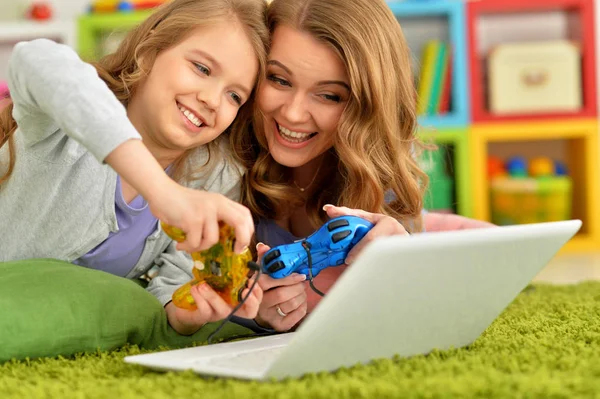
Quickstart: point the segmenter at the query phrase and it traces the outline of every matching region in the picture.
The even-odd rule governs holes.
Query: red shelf
[[[467,23],[470,34],[467,35],[469,42],[469,53],[471,100],[471,113],[474,123],[501,121],[509,121],[576,118],[593,118],[597,117],[596,78],[596,72],[594,20],[594,0],[481,0],[467,3]],[[478,54],[477,20],[483,15],[488,15],[508,13],[545,12],[548,11],[561,11],[572,12],[576,14],[580,23],[580,41],[582,52],[582,72],[583,106],[580,112],[522,114],[516,115],[495,115],[486,109],[486,104],[482,65],[482,55]]]

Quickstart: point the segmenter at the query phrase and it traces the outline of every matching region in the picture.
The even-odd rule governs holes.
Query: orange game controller
[[[234,228],[220,221],[219,226],[219,242],[206,250],[190,254],[194,262],[193,273],[194,279],[179,288],[172,296],[172,301],[177,307],[194,311],[197,307],[190,291],[192,286],[204,282],[211,286],[225,302],[232,306],[239,304],[241,294],[247,282],[250,269],[247,263],[252,260],[251,252],[246,248],[241,254],[236,254],[233,249],[235,238]],[[161,222],[162,229],[169,237],[178,242],[183,242],[186,237],[184,232],[180,229]]]

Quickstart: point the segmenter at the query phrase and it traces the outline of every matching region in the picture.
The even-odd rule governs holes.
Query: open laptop
[[[163,370],[190,370],[205,375],[262,380],[301,376],[310,372],[332,371],[344,366],[350,366],[396,355],[404,357],[427,353],[435,349],[459,348],[472,343],[501,313],[572,236],[580,229],[581,220],[566,221],[447,232],[425,233],[416,235],[385,237],[370,243],[330,290],[320,303],[295,332],[246,340],[125,357],[125,361]]]

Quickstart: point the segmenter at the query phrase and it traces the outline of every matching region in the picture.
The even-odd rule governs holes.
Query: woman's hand
[[[427,212],[424,216],[424,224],[425,230],[429,232],[438,231],[446,231],[483,228],[498,227],[491,223],[453,214],[446,214],[431,212]]]
[[[280,279],[275,279],[267,275],[262,275],[259,279],[259,284],[263,291],[263,297],[255,320],[260,326],[272,328],[280,332],[289,330],[299,323],[307,313],[307,296],[304,283],[306,276],[295,273],[287,277]],[[257,246],[258,258],[257,263],[261,263],[263,255],[271,248],[259,242]]]
[[[398,235],[409,235],[405,228],[394,218],[386,215],[367,212],[362,210],[343,207],[339,207],[331,205],[325,205],[323,208],[329,217],[333,218],[347,215],[360,217],[372,223],[374,226],[351,250],[346,258],[345,263],[348,265],[352,263],[367,244],[379,237]]]
[[[233,308],[228,304],[206,283],[203,283],[192,286],[190,291],[198,309],[192,310],[188,310],[176,307],[173,303],[167,304],[165,308],[169,322],[176,331],[183,335],[189,335],[194,333],[206,323],[215,322],[225,319],[232,312]],[[242,306],[235,313],[235,315],[244,318],[252,319],[256,317],[263,297],[263,292],[259,284],[256,284],[251,293]],[[242,291],[242,297],[247,297],[250,288],[247,288]],[[256,275],[248,280],[247,287],[252,285]]]

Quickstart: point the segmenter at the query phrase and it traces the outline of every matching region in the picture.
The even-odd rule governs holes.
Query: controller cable
[[[262,273],[262,268],[255,262],[249,260],[248,265],[249,269],[257,272],[258,273],[247,294],[245,297],[241,298],[240,302],[234,308],[226,318],[222,320],[218,327],[209,336],[207,340],[208,344],[212,344],[216,334],[221,331],[224,326],[229,322],[235,313],[245,302],[248,299],[257,283],[259,278]],[[240,339],[261,337],[282,334],[285,332],[272,331],[258,332],[227,337],[218,342],[222,343]]]
[[[301,243],[302,246],[305,250],[307,254],[308,265],[309,277],[308,275],[309,284],[312,290],[319,295],[323,297],[325,294],[316,288],[313,282],[312,265],[312,256],[310,251],[311,247],[309,242],[305,240]]]
[[[262,272],[262,268],[256,263],[252,261],[248,261],[248,266],[250,269],[258,273],[246,296],[242,298],[226,318],[222,320],[217,329],[210,334],[208,338],[208,344],[211,344],[216,334],[222,330],[226,323],[230,321],[234,314],[245,302],[251,294]],[[310,243],[304,239],[301,244],[307,253],[308,269],[309,272],[308,279],[310,287],[314,292],[323,297],[326,295],[314,286],[313,279],[314,277],[312,271],[312,256],[310,251],[311,247]],[[225,338],[219,342],[226,342],[239,339],[254,337],[275,335],[281,333],[274,331],[276,332],[268,331],[270,332],[265,332],[241,335]]]

